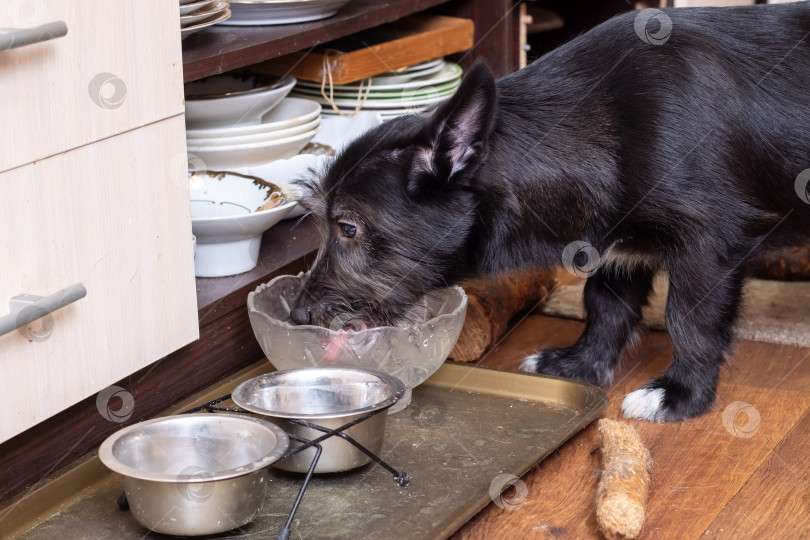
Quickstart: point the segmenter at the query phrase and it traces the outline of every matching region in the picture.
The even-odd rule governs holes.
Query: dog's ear
[[[478,62],[471,68],[452,98],[443,104],[435,111],[426,127],[431,146],[424,149],[418,157],[418,168],[408,187],[412,193],[418,192],[426,180],[430,177],[442,184],[446,182],[468,183],[486,153],[488,139],[493,127],[497,102],[497,91],[494,77],[488,67],[482,62]],[[434,189],[441,186],[432,185]]]

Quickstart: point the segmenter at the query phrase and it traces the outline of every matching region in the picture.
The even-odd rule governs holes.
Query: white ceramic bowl
[[[253,167],[240,168],[236,172],[257,177],[277,185],[293,200],[297,200],[300,196],[300,188],[291,183],[295,180],[309,176],[310,170],[319,171],[323,170],[327,162],[331,160],[331,156],[307,154],[300,154],[288,159],[278,160]],[[298,217],[304,214],[306,210],[298,204],[284,219]]]
[[[227,145],[208,144],[199,146],[188,143],[188,152],[195,155],[205,163],[206,168],[216,170],[232,170],[236,168],[255,166],[279,159],[287,159],[297,154],[317,133],[317,129],[288,137],[245,144]]]
[[[321,123],[321,117],[319,116],[309,122],[288,128],[249,135],[228,137],[196,138],[187,137],[187,141],[188,145],[195,146],[223,145],[234,145],[247,144],[265,141],[281,139],[307,132],[318,130]]]
[[[196,238],[195,273],[197,277],[218,277],[238,274],[252,269],[257,265],[262,234],[285,217],[298,204],[292,199],[279,206],[257,212],[274,190],[272,186],[261,179],[231,172],[195,171],[189,180],[191,202],[192,232]]]
[[[203,138],[218,138],[244,136],[286,129],[310,122],[321,115],[321,105],[313,100],[300,98],[288,98],[283,99],[277,106],[263,116],[260,124],[248,125],[238,125],[215,128],[208,128],[202,129],[192,128],[186,130],[187,137],[196,139]]]
[[[273,83],[270,76],[256,75],[243,75],[222,74],[191,82],[185,85],[186,103],[186,126],[205,128],[227,126],[260,124],[263,116],[286,97],[296,83],[296,79],[288,75]]]

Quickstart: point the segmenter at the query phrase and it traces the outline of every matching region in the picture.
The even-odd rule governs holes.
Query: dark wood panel
[[[311,48],[317,45],[395,20],[440,4],[445,0],[352,0],[333,17],[319,21],[298,24],[269,26],[235,27],[217,25],[195,34],[183,41],[184,78],[185,82],[239,68],[290,53]]]
[[[458,62],[467,70],[477,59],[484,59],[495,75],[499,77],[517,70],[519,66],[519,3],[512,0],[495,0],[479,1],[457,0],[435,8],[433,12],[459,17],[473,19],[475,26],[475,44],[470,51],[451,57]]]

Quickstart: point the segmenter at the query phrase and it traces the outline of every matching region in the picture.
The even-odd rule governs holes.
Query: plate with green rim
[[[452,95],[452,91],[444,95],[434,96],[424,99],[400,100],[402,99],[391,99],[368,100],[362,103],[361,109],[408,109],[414,107],[419,107],[444,101]],[[334,104],[340,108],[349,108],[353,110],[358,104],[357,99],[333,99]],[[293,92],[289,96],[298,97],[305,97],[319,103],[323,106],[327,107],[331,106],[329,102],[321,97],[312,96],[300,94]]]
[[[451,62],[446,62],[444,69],[440,72],[429,77],[412,80],[408,82],[396,84],[382,85],[372,84],[373,91],[390,90],[402,90],[418,88],[428,85],[437,85],[445,83],[461,78],[463,71],[459,65]],[[346,85],[332,85],[333,90],[349,90],[357,92],[361,82],[357,82]],[[316,88],[320,90],[321,86],[320,82],[304,81],[299,79],[297,86],[309,88]]]
[[[412,90],[390,91],[370,91],[368,94],[368,99],[404,99],[409,100],[417,96],[436,97],[452,94],[460,84],[460,79],[452,82],[439,85],[426,84],[419,88]],[[365,89],[361,94],[358,90],[346,91],[334,90],[334,98],[355,100],[365,94]],[[320,88],[316,89],[305,87],[296,87],[294,91],[297,93],[323,98]]]

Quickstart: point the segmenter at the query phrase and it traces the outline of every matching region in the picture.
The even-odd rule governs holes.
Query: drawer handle
[[[16,329],[22,329],[24,335],[29,336],[23,331],[28,324],[70,304],[86,296],[87,292],[85,286],[79,282],[48,296],[43,297],[27,294],[22,294],[9,299],[10,313],[0,318],[0,337]]]
[[[0,51],[9,50],[24,46],[43,42],[65,36],[68,31],[67,24],[63,21],[56,21],[29,28],[20,29],[8,28],[0,28]]]

